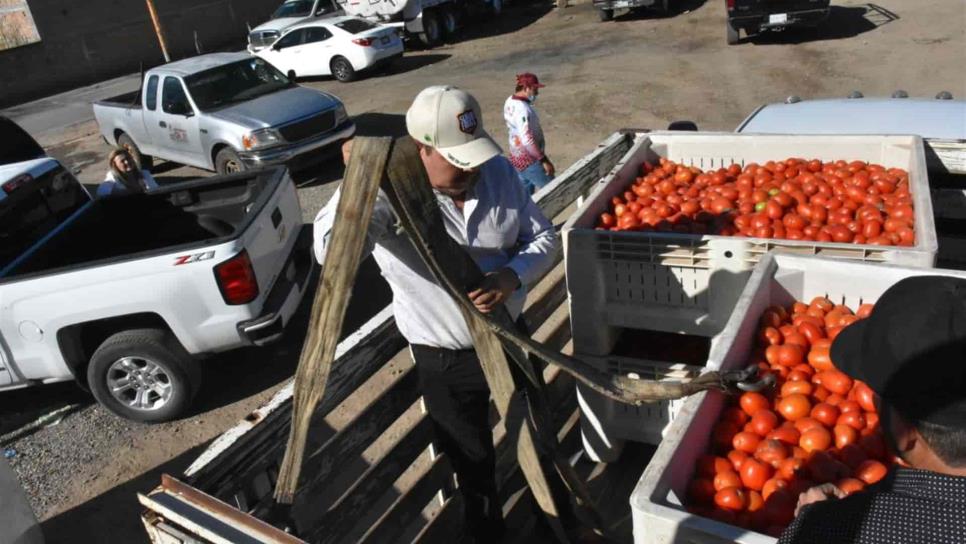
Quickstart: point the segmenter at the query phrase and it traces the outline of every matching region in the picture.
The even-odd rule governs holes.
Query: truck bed
[[[141,94],[140,88],[137,90],[96,101],[93,103],[100,106],[117,107],[122,107],[136,109],[142,109]]]
[[[284,178],[284,168],[195,180],[168,186],[149,194],[114,197],[95,200],[39,247],[35,246],[3,279],[50,272],[79,266],[107,264],[121,260],[143,258],[159,253],[191,248],[197,245],[212,245],[236,238],[259,213]]]

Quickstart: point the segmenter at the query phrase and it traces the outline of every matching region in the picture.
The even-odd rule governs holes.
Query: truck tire
[[[455,7],[450,4],[445,4],[441,9],[442,26],[445,37],[448,41],[454,41],[460,27],[460,18]]]
[[[333,76],[340,82],[352,82],[356,77],[356,72],[352,66],[351,62],[347,59],[341,56],[335,56],[330,63],[330,69]]]
[[[423,32],[419,33],[419,38],[423,45],[429,48],[436,47],[441,43],[442,33],[442,26],[439,20],[436,10],[425,10],[422,16]]]
[[[726,37],[728,45],[734,45],[739,43],[739,30],[733,26],[730,21],[726,21]]]
[[[598,12],[599,18],[601,22],[605,22],[613,20],[614,13],[613,10],[607,9],[599,9]]]
[[[119,416],[139,422],[156,423],[171,420],[185,414],[201,384],[201,369],[171,333],[165,330],[148,328],[123,331],[108,337],[97,349],[91,359],[87,372],[88,385],[98,402]]]
[[[153,165],[153,161],[152,157],[142,154],[132,138],[125,133],[121,133],[117,140],[118,146],[127,149],[139,169],[150,171]]]
[[[246,171],[247,167],[236,152],[231,147],[224,147],[216,154],[215,161],[215,168],[217,173],[221,175],[229,174]]]

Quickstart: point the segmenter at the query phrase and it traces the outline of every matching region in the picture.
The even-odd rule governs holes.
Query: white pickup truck
[[[71,380],[90,390],[99,402],[122,417],[145,422],[167,421],[184,413],[200,385],[202,356],[250,345],[262,345],[278,338],[304,296],[313,263],[310,258],[311,231],[304,228],[295,186],[283,167],[168,185],[152,193],[93,200],[81,184],[53,158],[42,158],[0,166],[0,390]]]

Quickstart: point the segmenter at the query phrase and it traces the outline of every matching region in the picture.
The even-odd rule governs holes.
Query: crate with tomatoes
[[[868,316],[879,295],[903,278],[922,274],[966,277],[965,272],[868,264],[777,253],[768,256],[758,264],[710,357],[709,366],[728,370],[754,365],[777,378],[774,388],[728,396],[716,392],[695,396],[685,402],[637,486],[631,500],[637,544],[671,542],[688,539],[770,544],[792,520],[799,493],[817,484],[832,483],[847,494],[856,493],[881,480],[896,460],[887,452],[871,388],[838,370],[830,355],[830,344],[843,329]]]
[[[636,134],[633,146],[564,227],[567,278],[576,352],[602,356],[609,354],[623,329],[632,328],[714,336],[722,330],[753,267],[767,252],[775,249],[859,261],[933,267],[937,246],[922,140],[916,136],[766,135],[719,133],[649,132]]]

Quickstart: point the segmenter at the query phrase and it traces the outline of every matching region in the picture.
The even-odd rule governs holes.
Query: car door
[[[334,54],[333,49],[333,34],[324,26],[306,27],[304,53],[301,58],[303,66],[299,73],[306,75],[318,76],[330,74],[330,61]]]
[[[162,157],[185,164],[200,165],[207,164],[200,139],[200,134],[197,114],[180,79],[173,76],[164,76],[161,86],[160,109],[157,116],[158,144],[164,151]]]
[[[145,129],[148,136],[148,142],[136,142],[142,152],[148,155],[163,155],[163,148],[159,145],[167,136],[167,131],[159,126],[160,116],[160,109],[158,108],[160,91],[160,75],[150,75],[147,80],[143,92],[144,96],[142,112]]]
[[[300,61],[302,54],[302,44],[305,34],[304,29],[300,28],[291,31],[287,33],[280,38],[271,46],[259,52],[260,56],[286,75],[292,76],[293,74],[297,77],[303,75],[301,71]]]

